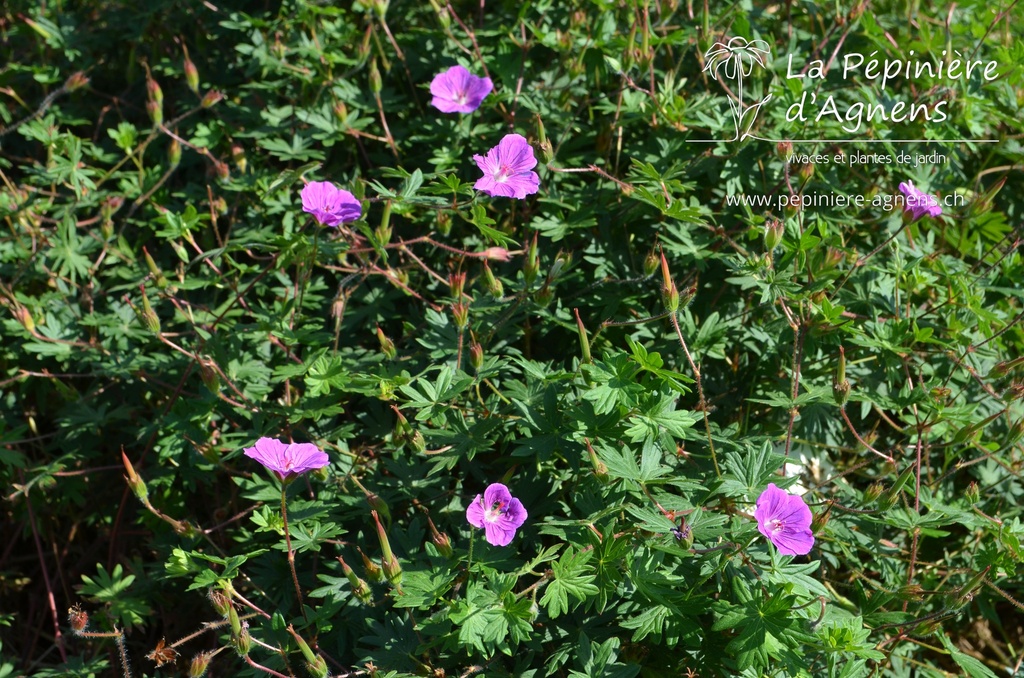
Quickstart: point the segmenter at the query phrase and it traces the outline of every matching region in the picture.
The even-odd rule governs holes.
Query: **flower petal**
[[[481,495],[478,494],[467,508],[466,513],[467,520],[473,527],[482,528],[485,526],[485,510]]]
[[[491,545],[498,546],[506,546],[511,542],[515,535],[516,530],[505,525],[501,522],[487,522],[484,526],[486,539]]]

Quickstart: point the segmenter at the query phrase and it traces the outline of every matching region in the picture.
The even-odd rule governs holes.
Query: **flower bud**
[[[601,460],[600,460],[588,439],[586,443],[589,458],[596,478],[603,483],[608,481],[609,478],[607,465]]]
[[[975,504],[979,501],[980,495],[980,489],[978,484],[976,481],[972,481],[965,491],[965,498],[969,504]]]
[[[456,327],[460,330],[464,330],[468,325],[468,315],[469,309],[467,305],[460,301],[459,303],[452,304],[451,308]]]
[[[223,618],[228,617],[232,606],[230,599],[224,592],[216,589],[209,589],[207,596],[217,613]]]
[[[153,101],[162,106],[163,98],[162,90],[156,80],[155,80],[147,74],[147,80],[146,84],[147,92],[147,98],[151,101]]]
[[[336,557],[342,566],[345,575],[353,589],[353,593],[363,604],[369,604],[372,597],[372,593],[367,582],[360,578],[344,560],[341,556]]]
[[[243,657],[249,654],[251,647],[251,639],[247,623],[243,623],[240,633],[232,638],[233,644],[238,655]]]
[[[451,20],[446,8],[439,4],[437,0],[428,0],[438,17],[439,22],[443,30],[447,30],[449,28]]]
[[[446,533],[439,532],[428,515],[428,524],[431,534],[432,541],[442,556],[449,558],[453,556],[453,551],[450,539]]]
[[[798,165],[796,172],[798,176],[806,182],[814,175],[815,169],[815,163],[807,162]]]
[[[539,261],[537,245],[537,234],[535,234],[533,239],[527,250],[527,255],[524,262],[524,278],[526,286],[529,287],[539,272]]]
[[[245,174],[247,167],[247,158],[243,147],[239,144],[236,143],[231,145],[231,155],[234,163],[240,174]]]
[[[200,378],[209,391],[214,394],[218,393],[220,389],[220,379],[218,371],[215,368],[216,365],[212,359],[204,356],[199,359],[199,366]]]
[[[466,278],[465,272],[458,272],[449,275],[449,286],[451,297],[457,301],[459,301],[463,295],[464,285]]]
[[[295,631],[293,626],[289,625],[287,628],[288,633],[292,636],[306,660],[308,662],[312,663],[316,661],[317,657],[302,637]]]
[[[241,634],[242,628],[240,619],[233,605],[229,605],[227,614],[232,633],[233,638],[238,638]]]
[[[884,486],[880,483],[876,482],[869,486],[864,493],[864,501],[867,503],[872,503],[879,499],[884,491]]]
[[[349,113],[347,106],[344,102],[340,101],[334,104],[333,111],[336,121],[347,126],[347,122]]]
[[[181,145],[178,139],[172,137],[168,149],[168,162],[171,167],[176,167],[180,162],[182,150],[181,149]]]
[[[70,93],[87,86],[89,82],[89,78],[83,72],[79,71],[71,75],[64,83],[64,89]]]
[[[387,580],[394,585],[399,585],[402,579],[402,571],[397,559],[392,552],[387,533],[379,518],[378,513],[372,509],[371,514],[374,520],[378,538],[382,551],[382,569]]]
[[[387,359],[391,360],[395,358],[397,352],[394,344],[392,340],[386,336],[381,328],[378,325],[376,329],[376,334],[380,345],[381,351]]]
[[[490,247],[481,253],[482,257],[489,260],[493,260],[505,262],[510,261],[512,257],[510,252],[506,249],[502,247]]]
[[[147,248],[143,246],[144,259],[156,285],[160,289],[165,289],[168,283],[162,271],[157,265],[154,260],[148,252]]]
[[[214,160],[213,163],[214,172],[219,182],[225,184],[229,182],[230,178],[230,170],[227,164],[218,160]]]
[[[371,61],[369,69],[369,77],[370,87],[373,94],[378,95],[382,89],[382,79],[376,63],[376,59]]]
[[[316,678],[328,678],[329,672],[325,661],[322,656],[317,655],[313,662],[307,662],[305,665],[308,672]]]
[[[210,108],[220,102],[225,97],[222,93],[216,90],[209,90],[204,95],[201,101],[201,107],[205,109]]]
[[[201,678],[206,672],[213,656],[213,652],[200,652],[192,658],[188,672],[189,678]]]
[[[34,333],[36,327],[31,313],[25,306],[15,303],[12,307],[12,313],[21,325],[30,333]]]
[[[777,157],[784,160],[788,160],[792,154],[793,146],[791,142],[787,140],[784,140],[777,143],[776,148],[776,153]]]
[[[371,0],[371,6],[378,19],[384,20],[389,4],[389,0]]]
[[[416,430],[412,434],[409,440],[410,449],[417,453],[421,453],[425,451],[426,447],[424,436],[420,431]]]
[[[439,211],[437,214],[437,229],[440,234],[446,236],[450,233],[452,224],[452,218],[450,213],[446,211]]]
[[[535,302],[540,306],[543,307],[547,306],[553,298],[553,290],[549,285],[545,285],[540,289],[535,292],[533,297]]]
[[[653,251],[645,257],[643,265],[644,277],[652,277],[657,270],[659,265],[658,255]]]
[[[359,552],[363,561],[365,574],[371,582],[380,582],[384,580],[383,570],[373,561],[357,546]]]
[[[503,295],[503,284],[494,275],[486,259],[483,263],[484,267],[484,272],[485,286],[488,292],[495,298],[501,298]]]
[[[147,100],[146,107],[147,113],[155,128],[162,125],[163,121],[163,114],[162,105],[151,99]]]
[[[475,341],[470,344],[469,352],[470,362],[475,371],[479,372],[483,364],[484,356],[484,352],[482,346]]]
[[[77,604],[69,609],[68,613],[70,626],[73,632],[77,634],[83,632],[88,625],[89,619],[88,614],[80,608]]]
[[[142,295],[142,310],[135,309],[138,319],[154,334],[160,335],[161,328],[159,318],[153,310],[146,294],[144,286],[141,287]]]
[[[778,219],[771,219],[766,222],[765,227],[763,240],[766,251],[771,252],[778,246],[781,241],[785,231],[784,225],[782,221]]]
[[[580,317],[578,308],[573,309],[577,324],[577,327],[583,361],[589,363],[593,362],[590,348],[589,339],[584,325]]]
[[[108,220],[122,207],[124,200],[123,196],[116,195],[114,196],[110,196],[101,203],[100,212],[103,219]]]
[[[1021,399],[1024,395],[1024,384],[1020,383],[1014,383],[1003,393],[1003,398],[1008,402],[1010,402]]]
[[[923,600],[925,591],[922,587],[916,584],[909,584],[901,587],[897,590],[896,595],[899,599],[906,601],[911,601],[915,602]]]
[[[122,461],[127,473],[126,480],[133,493],[143,504],[148,504],[148,490],[144,482],[136,473],[133,467],[123,449],[122,450]]]
[[[184,73],[187,84],[190,90],[198,96],[199,91],[199,76],[198,71],[195,65],[190,59],[186,50],[184,58]]]

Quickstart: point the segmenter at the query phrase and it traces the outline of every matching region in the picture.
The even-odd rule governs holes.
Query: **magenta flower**
[[[312,214],[317,221],[321,224],[334,227],[342,223],[358,220],[361,215],[361,204],[350,192],[336,187],[331,182],[318,182],[314,181],[306,185],[301,192],[303,211]]]
[[[911,181],[899,183],[899,191],[906,197],[904,211],[912,216],[912,221],[917,221],[926,215],[934,218],[942,215],[942,210],[937,198],[933,195],[924,192],[915,187]]]
[[[483,100],[493,90],[493,84],[490,78],[481,78],[474,75],[461,65],[456,65],[436,75],[430,84],[430,91],[433,96],[431,103],[434,107],[445,113],[471,113],[479,107]]]
[[[512,541],[517,529],[523,525],[528,516],[527,512],[519,499],[513,498],[505,484],[495,483],[487,487],[482,497],[478,494],[466,510],[467,521],[475,527],[484,529],[486,540],[493,546],[506,546]]]
[[[286,443],[272,438],[262,437],[257,441],[253,447],[244,449],[244,454],[260,463],[270,470],[276,472],[284,481],[307,471],[322,468],[329,463],[328,455],[311,443]]]
[[[759,531],[774,544],[780,553],[787,555],[804,555],[810,551],[814,543],[814,537],[810,527],[812,520],[812,513],[800,496],[792,495],[770,483],[757,499],[754,517],[757,521]]]
[[[497,146],[489,150],[486,156],[474,155],[473,159],[485,175],[476,181],[474,188],[493,196],[513,197],[524,200],[526,196],[537,192],[539,185],[539,177],[536,172],[531,171],[537,164],[533,149],[524,137],[518,134],[509,134],[504,136]]]

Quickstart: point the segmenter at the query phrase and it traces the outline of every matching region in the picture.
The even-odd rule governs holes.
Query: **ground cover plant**
[[[1024,675],[1021,502],[1024,428],[1024,262],[1021,257],[1024,15],[1016,2],[693,3],[668,0],[204,3],[96,1],[76,3],[6,2],[0,11],[0,304],[0,476],[5,482],[0,560],[0,676],[883,676]]]

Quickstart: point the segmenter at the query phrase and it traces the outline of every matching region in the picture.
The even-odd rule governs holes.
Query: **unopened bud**
[[[152,277],[156,285],[159,289],[165,289],[168,283],[167,280],[162,271],[157,265],[145,246],[143,246],[144,259]]]
[[[364,571],[368,579],[372,582],[380,582],[384,580],[383,570],[360,549],[357,545],[357,548],[363,561],[364,567]]]
[[[458,329],[463,330],[468,326],[468,317],[469,307],[463,302],[459,301],[458,303],[452,304],[451,309],[455,324]]]
[[[244,149],[241,145],[236,143],[231,145],[231,155],[234,163],[240,174],[245,174],[247,167],[247,158]]]
[[[176,167],[180,162],[182,150],[181,145],[178,139],[172,137],[168,149],[168,162],[171,167]]]
[[[214,160],[214,172],[219,182],[223,184],[227,183],[230,179],[230,170],[227,164],[218,160]]]
[[[437,548],[440,554],[444,557],[449,558],[453,555],[453,551],[450,539],[446,533],[439,532],[428,515],[428,524],[431,534],[431,538],[433,543]]]
[[[502,247],[491,247],[481,253],[482,257],[486,259],[506,262],[511,260],[511,253],[506,249]]]
[[[347,125],[349,113],[347,106],[344,102],[339,101],[334,104],[333,108],[333,112],[337,121],[340,123]]]
[[[244,657],[249,654],[251,647],[251,637],[248,628],[248,624],[244,623],[239,634],[232,639],[236,651],[238,655]]]
[[[210,589],[208,592],[207,597],[219,615],[224,618],[229,616],[229,611],[232,607],[229,597],[222,591],[215,589]]]
[[[657,270],[659,265],[659,260],[657,254],[652,251],[645,257],[643,265],[644,277],[652,277]]]
[[[524,263],[524,279],[527,287],[529,287],[539,272],[539,261],[537,245],[537,234],[535,234],[533,239],[528,248],[526,257]]]
[[[153,101],[162,106],[163,98],[163,94],[160,86],[157,81],[148,76],[146,84],[147,90],[147,96],[150,101]]]
[[[213,656],[213,652],[200,652],[194,656],[191,661],[188,673],[189,678],[200,678],[206,673]]]
[[[144,287],[142,287],[142,307],[141,311],[136,308],[136,314],[140,321],[154,334],[160,335],[161,329],[160,322],[150,303]]]
[[[469,353],[471,366],[473,367],[475,371],[479,372],[483,364],[484,358],[484,352],[482,346],[475,341],[470,344]]]
[[[101,204],[100,211],[102,218],[109,220],[122,206],[125,199],[121,196],[116,195],[106,198]]]
[[[787,140],[777,142],[776,149],[776,154],[778,158],[785,160],[789,159],[793,150],[793,146],[791,142]]]
[[[89,78],[82,72],[80,71],[73,74],[65,81],[64,88],[67,92],[72,92],[87,86],[89,82]]]
[[[443,30],[447,30],[449,28],[451,20],[446,8],[441,5],[437,0],[429,0],[431,5],[438,17],[439,22]]]
[[[89,619],[88,614],[84,611],[77,604],[72,607],[68,611],[70,627],[75,634],[79,633],[85,630],[88,625]]]
[[[464,285],[466,278],[465,272],[458,272],[449,275],[449,286],[451,297],[457,301],[459,301],[463,295]]]
[[[965,498],[969,504],[975,504],[979,501],[980,495],[980,489],[978,484],[976,481],[972,481],[965,491]]]
[[[445,236],[450,233],[452,225],[452,218],[450,213],[446,211],[439,211],[437,214],[437,229],[440,234]]]
[[[376,59],[371,61],[369,69],[369,79],[371,91],[377,96],[382,91],[382,79],[376,63]]]
[[[919,601],[923,600],[925,591],[922,587],[916,584],[909,584],[901,587],[897,590],[896,594],[899,599],[907,601]]]
[[[184,59],[184,73],[187,85],[197,96],[199,91],[199,76],[198,71],[195,65],[190,59],[186,51]]]
[[[487,291],[495,298],[501,298],[503,295],[503,284],[494,275],[487,261],[484,261],[484,278]]]
[[[780,244],[785,230],[783,222],[778,219],[771,219],[766,222],[764,233],[764,244],[766,251],[771,252]]]
[[[360,578],[345,561],[342,556],[338,556],[338,560],[342,566],[345,575],[353,589],[353,593],[359,600],[365,604],[369,603],[372,597],[372,593],[367,582]]]
[[[163,124],[163,115],[162,104],[154,100],[151,99],[146,102],[146,109],[151,121],[156,128]]]
[[[236,638],[241,635],[242,628],[240,619],[233,605],[229,605],[227,614],[232,632],[232,636]]]
[[[308,672],[316,678],[328,678],[329,672],[325,661],[322,656],[317,655],[313,662],[307,662],[305,665]]]
[[[148,504],[148,490],[143,480],[138,476],[123,449],[122,450],[122,461],[127,473],[125,478],[130,488],[137,498],[144,504]]]
[[[798,176],[806,182],[814,175],[815,169],[815,163],[807,162],[798,165],[796,172]]]
[[[220,102],[225,97],[222,93],[216,90],[209,90],[204,95],[201,101],[201,107],[205,109],[210,108]]]
[[[292,636],[306,660],[306,661],[311,663],[316,661],[317,656],[311,649],[303,638],[295,631],[293,626],[289,625],[287,628],[288,633]]]
[[[30,333],[34,333],[36,327],[31,312],[24,306],[16,303],[12,308],[12,312],[14,316],[23,327]]]
[[[588,439],[586,443],[589,458],[596,478],[602,482],[606,482],[609,478],[607,465],[601,460],[600,460]]]
[[[1024,395],[1024,384],[1020,383],[1014,383],[1004,392],[1003,397],[1007,402],[1010,402],[1021,399]]]
[[[865,502],[869,503],[876,502],[884,491],[884,486],[880,483],[873,483],[864,491],[864,498]]]
[[[420,431],[416,430],[412,434],[409,439],[410,448],[417,453],[421,453],[425,451],[426,447],[424,436]]]
[[[402,569],[396,557],[393,555],[389,558],[382,558],[382,569],[387,580],[396,587],[400,585],[403,577]]]
[[[583,361],[589,363],[593,362],[591,354],[589,339],[584,325],[580,317],[578,309],[574,307],[573,311],[576,319],[581,352]]]
[[[550,285],[546,285],[534,293],[534,300],[539,306],[544,307],[548,305],[553,298],[553,291]]]
[[[372,9],[379,19],[383,20],[386,14],[389,4],[389,0],[371,0]]]
[[[380,345],[381,351],[385,356],[386,358],[390,360],[395,358],[397,352],[394,344],[392,340],[386,336],[381,328],[378,325],[376,329],[376,334]]]
[[[202,357],[199,361],[200,378],[209,391],[214,394],[218,393],[220,389],[220,379],[219,374],[216,368],[216,364],[210,357]]]

